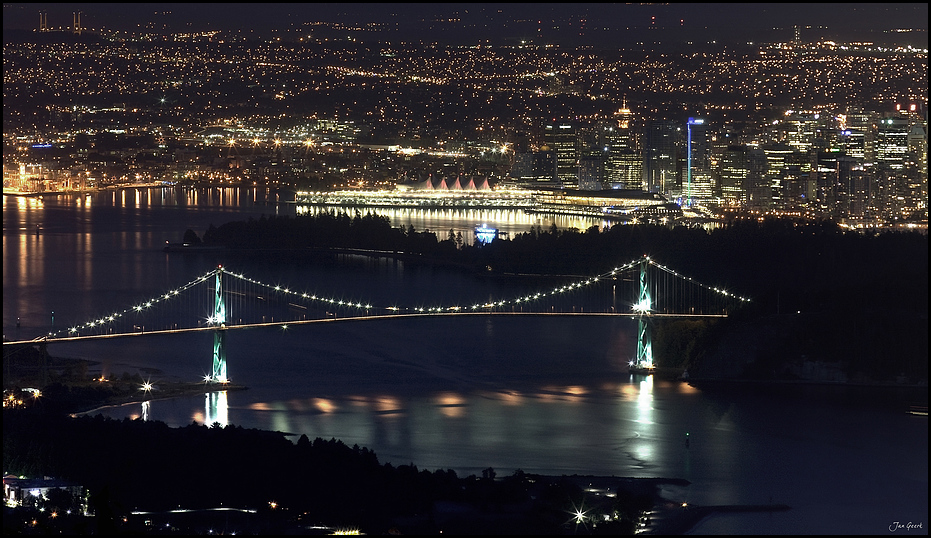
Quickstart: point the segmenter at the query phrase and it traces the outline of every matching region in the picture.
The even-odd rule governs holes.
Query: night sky
[[[74,10],[83,11],[83,28],[134,31],[177,32],[215,30],[243,30],[256,32],[259,37],[273,36],[292,37],[309,30],[308,22],[385,23],[391,31],[372,35],[388,39],[421,40],[470,40],[504,38],[557,39],[567,43],[608,45],[629,40],[658,39],[667,40],[786,41],[792,38],[792,27],[800,25],[803,39],[868,39],[879,43],[893,41],[917,45],[927,43],[928,9],[927,3],[761,3],[757,4],[693,3],[674,4],[524,3],[481,4],[453,3],[312,3],[139,4],[17,3],[4,4],[3,29],[37,29],[40,10],[47,10],[49,27],[70,27]],[[891,32],[897,29],[915,29],[919,32]]]

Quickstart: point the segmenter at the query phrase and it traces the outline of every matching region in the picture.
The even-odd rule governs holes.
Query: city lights
[[[926,303],[928,182],[928,78],[926,4],[618,4],[333,4],[106,5],[6,4],[4,12],[4,438],[9,532],[70,535],[91,528],[121,534],[241,534],[251,528],[290,534],[474,534],[679,534],[759,530],[783,534],[863,532],[864,518],[841,516],[869,504],[875,532],[925,514],[926,482],[899,479],[925,463],[927,440],[910,423],[927,419]],[[909,403],[876,407],[813,397],[872,386]],[[863,431],[880,458],[860,466]],[[52,474],[85,482],[70,488]]]

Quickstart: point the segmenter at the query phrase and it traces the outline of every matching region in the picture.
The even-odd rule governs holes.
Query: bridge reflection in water
[[[217,423],[224,427],[229,424],[229,416],[228,395],[227,391],[219,391],[215,392],[207,393],[205,399],[205,424],[212,425]]]

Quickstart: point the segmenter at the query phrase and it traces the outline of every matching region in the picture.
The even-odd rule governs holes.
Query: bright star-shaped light
[[[633,311],[642,313],[649,312],[651,308],[650,302],[647,298],[643,300],[633,304],[632,307]]]

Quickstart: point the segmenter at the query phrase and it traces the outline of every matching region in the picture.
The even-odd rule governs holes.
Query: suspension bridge
[[[359,321],[396,317],[470,315],[548,315],[619,316],[636,317],[638,324],[637,352],[630,367],[649,372],[654,366],[651,325],[653,318],[722,317],[749,300],[721,288],[704,284],[659,263],[646,255],[599,275],[575,279],[558,286],[522,293],[509,297],[452,304],[380,305],[342,298],[339,294],[322,295],[262,282],[220,266],[183,285],[136,304],[30,340],[8,341],[4,345],[36,344],[205,331],[213,332],[212,368],[205,382],[228,383],[226,334],[229,330],[338,321]]]

